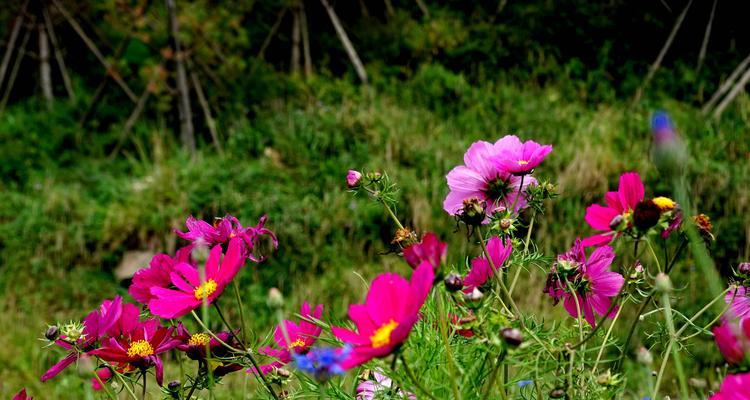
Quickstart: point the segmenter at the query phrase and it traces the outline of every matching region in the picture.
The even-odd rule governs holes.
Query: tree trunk
[[[212,116],[209,104],[203,92],[199,77],[195,71],[191,69],[191,73],[190,73],[193,86],[199,102],[203,111],[204,117],[213,141],[219,155],[223,155],[223,149],[219,139],[214,118]]]
[[[698,61],[696,69],[696,74],[702,67],[705,59],[707,48],[712,28],[712,24],[714,19],[716,8],[718,0],[714,0],[709,20],[707,24],[698,58]]]
[[[0,113],[4,110],[14,85],[22,61],[26,54],[26,46],[31,35],[35,21],[34,15],[33,17],[32,15],[30,23],[26,31],[19,47],[19,50],[17,55],[8,80],[2,100],[0,100]]]
[[[40,23],[37,26],[39,45],[40,84],[42,89],[42,92],[46,102],[47,108],[51,110],[54,99],[51,76],[51,71],[49,59],[49,40],[44,25]]]
[[[267,35],[262,44],[257,56],[258,58],[263,59],[265,51],[278,30],[283,20],[283,18],[287,11],[287,8],[283,8],[278,14],[276,20],[269,31],[268,35]]]
[[[297,4],[293,9],[292,43],[291,55],[290,64],[290,72],[294,75],[299,74],[300,68],[300,37],[301,31],[300,12],[300,8]]]
[[[310,48],[309,31],[308,29],[306,11],[304,5],[304,0],[301,0],[300,3],[301,28],[302,32],[302,39],[304,59],[304,64],[305,74],[306,78],[311,78],[313,71],[312,62]]]
[[[2,87],[6,72],[12,56],[13,51],[15,47],[15,43],[19,35],[20,29],[23,24],[28,2],[28,0],[26,0],[23,4],[17,16],[14,21],[10,36],[8,40],[5,53],[2,62],[0,65],[0,87]]]
[[[356,72],[360,79],[366,85],[368,82],[367,74],[361,61],[338,18],[332,6],[328,2],[327,0],[320,0],[326,10],[329,17],[343,46],[345,49],[354,67]]]
[[[191,153],[195,153],[195,140],[194,129],[192,121],[192,113],[190,103],[186,71],[184,63],[184,55],[181,49],[178,35],[179,33],[179,26],[176,14],[176,7],[175,0],[166,0],[169,22],[169,29],[175,57],[176,67],[176,79],[178,95],[178,107],[180,126],[180,135],[183,146]]]
[[[748,68],[737,83],[732,89],[729,93],[715,109],[712,116],[717,119],[719,118],[725,109],[734,99],[745,87],[750,79],[750,68]]]
[[[746,70],[750,64],[750,53],[735,69],[706,104],[702,107],[701,111],[703,115],[707,114],[721,98],[733,85],[742,72]]]
[[[62,53],[54,29],[47,7],[44,4],[42,11],[45,24],[53,50],[63,81],[68,96],[71,101],[75,101],[75,95],[73,91],[72,84],[69,77]]]

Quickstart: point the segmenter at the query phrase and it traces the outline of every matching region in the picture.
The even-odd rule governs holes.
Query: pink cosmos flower
[[[103,340],[100,348],[92,350],[88,354],[97,356],[106,361],[114,363],[120,368],[133,369],[149,368],[154,365],[157,383],[161,386],[163,379],[163,364],[158,355],[174,348],[180,344],[179,340],[173,337],[173,328],[162,327],[158,319],[150,319],[143,321],[138,321],[134,323],[128,322],[124,328],[128,330],[118,338],[113,337]]]
[[[743,286],[739,286],[736,290],[731,291],[726,294],[725,299],[726,303],[731,305],[731,310],[735,316],[739,318],[750,317],[750,290]]]
[[[750,343],[747,342],[750,337],[750,319],[735,320],[731,321],[723,317],[721,324],[712,329],[715,339],[716,344],[726,361],[731,364],[738,364],[745,358],[745,354],[750,352]]]
[[[584,239],[583,244],[585,247],[609,244],[618,234],[617,230],[613,229],[614,226],[619,224],[615,218],[619,217],[627,223],[631,216],[633,211],[638,203],[644,199],[645,193],[643,184],[639,175],[634,172],[629,172],[621,175],[617,192],[607,192],[605,196],[606,206],[595,204],[588,207],[586,211],[585,220],[593,229],[605,232]]]
[[[232,332],[220,332],[216,333],[216,338],[206,333],[199,333],[191,334],[181,322],[177,327],[175,338],[179,341],[177,349],[184,352],[190,359],[202,361],[206,360],[207,353],[206,351],[207,345],[210,349],[210,354],[212,358],[210,364],[213,368],[212,374],[216,377],[221,377],[229,373],[242,369],[241,365],[230,362],[223,362],[222,358],[229,356],[230,350],[223,345],[222,342],[229,344],[231,346],[236,347],[236,341]]]
[[[487,281],[495,274],[484,254],[471,260],[471,269],[463,280],[465,293],[471,293],[475,288],[479,288],[487,283]],[[512,245],[511,241],[508,237],[505,241],[498,237],[492,237],[487,242],[486,246],[495,268],[504,268],[504,264],[512,252]]]
[[[26,389],[24,388],[16,394],[14,396],[12,399],[13,400],[33,400],[33,397],[27,395]]]
[[[191,259],[191,252],[194,246],[190,245],[182,248],[178,250],[174,258],[166,254],[157,254],[151,259],[149,268],[138,270],[133,277],[128,292],[135,300],[143,304],[147,304],[154,297],[149,290],[153,287],[158,287],[167,288],[171,283],[171,279],[170,275],[178,263],[186,263],[194,265]]]
[[[359,185],[359,184],[361,180],[362,176],[361,172],[354,170],[348,170],[347,176],[346,179],[347,185],[349,188],[353,188]]]
[[[261,217],[257,225],[253,227],[243,227],[238,219],[232,215],[228,215],[223,218],[217,219],[213,225],[190,216],[185,222],[189,232],[174,231],[178,236],[184,239],[191,241],[193,245],[212,247],[218,244],[223,244],[228,242],[233,238],[237,237],[241,238],[246,247],[243,249],[248,258],[255,262],[260,262],[264,260],[264,256],[257,256],[253,252],[262,236],[268,236],[271,240],[274,248],[278,248],[278,241],[274,233],[265,227],[268,217],[265,215]]]
[[[96,377],[91,378],[91,386],[94,391],[101,391],[103,388],[102,383],[106,383],[114,376],[110,368],[105,367],[95,370]],[[122,370],[117,372],[123,372]]]
[[[274,332],[274,340],[276,343],[276,348],[269,346],[263,347],[258,350],[259,353],[274,359],[274,361],[268,364],[260,366],[260,370],[264,375],[291,362],[292,360],[292,352],[297,353],[305,353],[310,349],[322,332],[322,328],[302,318],[298,324],[290,320],[284,320],[283,323],[289,340],[288,342],[281,325],[277,326]],[[323,305],[317,305],[311,313],[310,303],[306,302],[301,306],[300,315],[305,318],[320,319],[323,311]],[[254,369],[250,368],[247,373],[254,373]]]
[[[205,300],[209,305],[219,296],[243,266],[245,260],[242,254],[242,245],[239,238],[232,238],[229,243],[226,255],[222,258],[222,249],[220,245],[215,245],[210,252],[205,267],[205,281],[201,281],[199,270],[186,263],[178,263],[170,274],[171,281],[177,290],[160,287],[151,287],[151,293],[153,297],[148,304],[151,313],[162,318],[169,319],[178,318],[201,306]]]
[[[410,282],[395,273],[386,273],[378,275],[373,281],[364,304],[355,304],[349,306],[349,316],[357,327],[357,332],[341,327],[333,327],[332,332],[339,339],[353,347],[348,359],[342,364],[346,370],[362,364],[373,358],[387,356],[399,345],[405,341],[419,317],[419,311],[431,289],[434,278],[434,271],[430,262],[423,262],[414,270]]]
[[[750,373],[741,373],[739,374],[731,374],[726,376],[721,384],[720,391],[712,396],[709,400],[750,400]]]
[[[107,332],[117,325],[123,311],[122,298],[118,296],[111,300],[105,300],[100,307],[87,315],[84,319],[82,324],[83,328],[80,337],[74,339],[62,336],[54,343],[58,346],[70,351],[67,355],[42,375],[41,380],[43,382],[52,378],[82,357],[84,352],[88,351],[94,348],[99,340],[107,335]]]
[[[486,202],[486,211],[488,216],[496,212],[503,211],[515,205],[513,212],[526,208],[525,191],[528,186],[537,184],[533,177],[524,177],[517,176],[499,166],[495,159],[515,146],[518,140],[515,136],[505,136],[493,144],[482,141],[478,141],[472,144],[464,155],[464,165],[453,168],[446,177],[450,191],[444,201],[443,206],[446,212],[451,215],[460,215],[464,206],[464,201],[475,198]],[[490,218],[486,218],[484,223],[488,223]]]
[[[374,400],[389,393],[392,389],[394,390],[399,386],[394,384],[390,378],[378,371],[372,371],[372,379],[361,382],[356,389],[356,400]],[[412,393],[398,389],[395,394],[396,398],[415,400],[418,398]]]
[[[499,167],[513,174],[520,175],[531,173],[546,157],[553,149],[551,145],[542,145],[532,140],[521,142],[515,135],[506,136],[508,142],[508,146],[504,148],[500,155],[496,156],[493,160]]]
[[[564,307],[572,317],[578,318],[579,307],[585,319],[592,327],[596,326],[595,315],[605,315],[611,306],[611,298],[618,295],[625,279],[618,273],[610,271],[610,267],[615,257],[613,249],[607,245],[595,249],[587,259],[582,242],[578,238],[572,248],[566,253],[559,255],[557,261],[550,272],[545,290],[554,300],[555,305],[560,299],[564,299]],[[617,306],[606,316],[612,318],[616,312]]]
[[[427,261],[437,270],[440,266],[445,257],[447,249],[447,244],[440,241],[438,237],[434,233],[428,232],[423,237],[421,242],[413,244],[403,250],[403,255],[408,264],[413,268],[418,267],[422,262]]]

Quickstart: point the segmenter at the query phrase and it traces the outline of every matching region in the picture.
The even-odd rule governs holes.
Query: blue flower
[[[351,351],[351,346],[348,345],[342,348],[320,348],[314,349],[304,354],[294,354],[295,365],[298,369],[311,375],[320,381],[325,381],[334,375],[342,375],[345,371],[341,364],[345,360],[347,359]]]
[[[533,384],[533,381],[531,380],[522,380],[517,382],[517,385],[522,388],[528,385]]]

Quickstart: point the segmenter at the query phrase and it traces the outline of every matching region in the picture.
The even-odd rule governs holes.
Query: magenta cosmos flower
[[[594,328],[596,325],[595,315],[605,315],[610,308],[612,299],[611,298],[618,295],[625,279],[618,273],[610,271],[610,267],[615,257],[613,249],[608,246],[603,246],[596,249],[586,258],[584,247],[578,238],[572,248],[566,253],[559,255],[549,274],[545,290],[554,300],[555,305],[560,299],[564,299],[564,307],[571,316],[577,318],[581,310],[586,321]],[[617,306],[607,316],[611,318],[616,312]]]
[[[606,206],[595,204],[588,207],[586,211],[585,220],[593,229],[605,232],[583,239],[583,246],[597,246],[610,243],[618,234],[616,228],[621,222],[631,220],[632,213],[638,203],[644,199],[645,192],[641,178],[636,172],[629,172],[621,175],[617,192],[607,192],[605,196]]]
[[[536,180],[532,177],[524,177],[517,176],[498,165],[496,159],[506,151],[510,150],[518,140],[515,136],[505,136],[493,144],[483,141],[479,141],[472,144],[464,155],[464,165],[453,168],[446,177],[450,191],[444,201],[443,208],[451,215],[460,215],[464,207],[464,202],[474,199],[486,202],[486,214],[488,215],[511,208],[515,204],[514,212],[526,207],[525,190],[529,185],[536,185]],[[490,221],[486,218],[484,223]]]
[[[463,280],[465,293],[471,293],[475,288],[479,288],[487,283],[487,281],[495,274],[486,257],[482,255],[471,260],[471,269]],[[495,268],[505,268],[504,264],[512,252],[512,244],[509,238],[504,241],[498,237],[492,237],[487,242],[486,247]]]
[[[750,373],[741,373],[739,374],[731,374],[726,376],[721,384],[720,391],[712,396],[709,400],[750,400]]]
[[[500,155],[496,156],[493,160],[500,168],[513,174],[520,175],[531,173],[546,157],[553,149],[551,145],[542,145],[532,140],[521,142],[515,135],[506,136],[507,145],[503,150]]]
[[[57,375],[84,355],[86,351],[92,350],[97,344],[99,340],[107,336],[109,332],[117,327],[123,311],[122,298],[118,296],[111,300],[105,300],[98,309],[93,311],[86,316],[82,323],[82,329],[79,333],[78,337],[67,337],[63,335],[54,343],[58,346],[70,352],[41,376],[42,383]]]
[[[405,341],[419,317],[419,311],[432,287],[434,272],[432,265],[428,262],[424,262],[414,270],[410,282],[395,273],[386,273],[378,275],[373,281],[369,290],[364,304],[355,304],[349,306],[349,316],[357,328],[357,332],[341,327],[333,327],[332,332],[339,339],[352,346],[352,353],[342,366],[347,369],[360,365],[374,358],[387,356],[399,345]]]
[[[264,375],[291,362],[293,353],[304,353],[310,350],[322,331],[323,329],[305,319],[320,319],[323,311],[323,305],[317,305],[311,313],[310,303],[306,302],[301,306],[300,315],[303,317],[298,324],[290,320],[284,320],[283,323],[289,340],[288,342],[281,325],[277,326],[274,332],[274,340],[277,347],[266,346],[259,349],[259,353],[274,359],[274,361],[268,364],[260,366],[260,370]],[[250,368],[247,372],[254,373],[254,368]]]
[[[403,254],[404,258],[411,267],[414,268],[418,267],[422,262],[427,261],[437,270],[440,266],[445,257],[447,249],[447,244],[440,241],[438,237],[434,233],[428,232],[423,237],[421,242],[413,244],[403,250]]]
[[[148,304],[150,300],[154,297],[150,291],[152,287],[159,287],[166,288],[170,286],[171,282],[171,274],[174,270],[174,266],[180,263],[194,264],[191,257],[192,246],[187,246],[178,250],[174,258],[166,254],[156,254],[151,260],[148,268],[138,270],[134,275],[128,291],[131,296],[137,301],[143,304]]]
[[[261,217],[257,225],[253,227],[243,227],[240,222],[235,216],[227,215],[224,217],[216,220],[213,225],[201,220],[199,220],[191,216],[186,220],[187,232],[175,231],[178,236],[191,242],[196,246],[203,246],[212,247],[218,244],[224,244],[236,237],[240,238],[245,245],[244,254],[254,262],[261,262],[266,258],[262,256],[258,256],[253,252],[262,236],[268,236],[271,240],[274,248],[278,248],[278,241],[274,233],[265,227],[268,217],[265,215]]]
[[[212,372],[214,377],[221,377],[230,373],[241,370],[242,366],[235,363],[222,361],[223,358],[230,356],[230,350],[222,344],[222,342],[234,347],[238,346],[237,345],[234,334],[227,332],[219,332],[215,334],[216,338],[206,333],[197,333],[191,334],[181,322],[177,327],[175,338],[180,342],[176,347],[180,351],[184,351],[188,358],[199,361],[205,361],[207,356],[207,346],[210,350],[211,360],[208,364],[213,368]]]
[[[350,188],[354,188],[358,186],[359,185],[362,178],[362,173],[358,171],[354,170],[348,170],[347,176],[346,178],[347,186]]]
[[[146,369],[154,366],[157,383],[161,386],[163,381],[163,364],[158,355],[179,346],[180,341],[172,336],[173,328],[162,327],[158,319],[149,319],[144,321],[127,321],[123,327],[126,331],[119,337],[114,337],[104,340],[100,348],[90,351],[90,355],[98,356],[103,360],[113,363],[119,368],[128,371],[139,369]]]
[[[22,390],[15,394],[12,400],[33,400],[33,397],[27,395],[26,389],[24,387]]]
[[[210,304],[219,296],[244,264],[245,259],[242,254],[240,238],[232,238],[229,243],[227,252],[222,259],[222,249],[220,245],[215,245],[210,252],[205,265],[205,280],[202,281],[198,269],[186,263],[179,263],[174,266],[174,270],[170,275],[171,281],[177,290],[160,287],[151,287],[152,298],[147,305],[152,314],[167,319],[179,318],[202,305],[204,301]]]
[[[725,299],[726,303],[731,305],[731,310],[735,316],[739,318],[750,317],[750,290],[744,286],[740,286],[735,291],[731,291],[726,294]]]
[[[750,351],[750,344],[747,339],[750,339],[750,319],[745,319],[730,321],[723,317],[721,324],[712,329],[715,339],[716,344],[726,361],[731,364],[738,364],[744,359],[746,354]]]

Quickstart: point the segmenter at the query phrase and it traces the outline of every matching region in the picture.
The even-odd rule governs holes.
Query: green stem
[[[404,370],[414,385],[426,396],[432,400],[439,400],[421,385],[408,365],[405,358],[403,354],[400,355],[402,361]]]
[[[496,378],[498,369],[503,363],[506,353],[504,348],[498,355],[497,359],[494,366],[490,373],[489,379],[487,384],[484,390],[483,397],[484,399],[488,399],[491,394]],[[500,389],[501,398],[505,400],[507,397],[504,386]]]
[[[725,290],[695,314],[676,332],[676,336],[679,338],[684,331],[690,326],[692,326],[692,323],[701,315],[705,312],[710,309],[713,304],[723,298],[732,288],[730,287]],[[702,331],[706,330],[707,328],[711,326],[722,317],[724,313],[730,308],[735,296],[736,296],[737,292],[736,288],[732,298],[732,299],[718,316],[702,329]],[[691,338],[696,335],[692,335],[685,338],[685,340]],[[700,330],[697,334],[701,332]]]
[[[502,295],[506,298],[512,309],[512,314],[519,320],[521,328],[525,328],[525,324],[523,320],[522,315],[518,307],[514,301],[501,277],[502,271],[495,266],[491,256],[488,251],[484,240],[484,236],[482,232],[481,226],[477,226],[476,230],[482,250],[494,274],[499,279],[497,279]]]
[[[625,340],[622,346],[616,365],[617,368],[621,367],[624,357],[636,328],[642,314],[653,296],[652,292],[644,301],[641,306],[636,313],[634,320],[632,322]]]
[[[606,320],[611,313],[618,304],[620,300],[616,300],[621,296],[625,286],[624,284],[620,292],[615,300],[613,300],[609,308],[605,314],[601,317],[597,324],[587,336],[581,341],[571,346],[571,349],[576,349],[584,344],[593,337],[600,328],[606,321]]]
[[[232,280],[235,297],[238,305],[240,321],[241,329],[240,328],[241,338],[242,338],[241,343],[247,343],[246,338],[246,333],[245,335],[246,328],[244,314],[244,308],[242,303],[239,289],[239,285],[236,279]]]
[[[110,392],[109,388],[101,379],[95,370],[94,373],[96,379],[107,395],[108,398],[116,400],[116,397]]]
[[[219,342],[223,346],[232,351],[242,354],[244,351],[233,347],[225,342],[216,335],[207,327],[194,311],[191,311],[191,313],[201,328],[213,338]]]
[[[606,347],[608,338],[611,334],[612,330],[618,319],[622,310],[624,307],[620,306],[618,310],[606,333],[603,341],[596,358],[594,365],[592,369],[592,373],[595,372],[603,354],[604,348]]]
[[[662,301],[664,304],[664,313],[665,319],[670,336],[670,342],[668,346],[671,350],[674,361],[675,370],[677,374],[681,394],[681,398],[685,399],[689,399],[689,393],[684,373],[681,357],[678,350],[674,344],[678,339],[675,329],[671,309],[671,304],[668,291],[662,292]],[[662,370],[659,377],[657,379],[657,384],[654,389],[653,398],[657,396],[663,370]],[[663,363],[666,363],[669,354],[665,354]]]
[[[661,265],[659,261],[659,259],[655,252],[653,248],[650,240],[646,236],[645,240],[653,258],[655,261],[659,272],[662,272]]]
[[[113,369],[112,370],[115,375],[120,381],[132,398],[133,400],[137,400],[137,398],[131,387],[127,383],[123,377],[120,373]]]
[[[524,254],[528,254],[528,248],[532,231],[534,226],[535,216],[536,218],[536,211],[532,215],[527,232],[524,244]],[[518,280],[520,276],[522,270],[519,266],[517,269],[509,289],[509,294],[512,296]]]
[[[435,294],[437,298],[439,318],[440,333],[444,344],[448,361],[448,366],[452,391],[453,391],[454,399],[460,400],[462,397],[458,387],[455,361],[450,343],[450,339],[448,333],[447,320],[446,322],[447,315],[443,298],[442,292],[436,291]]]
[[[142,370],[143,381],[142,388],[142,399],[145,400],[146,396],[147,386],[147,380],[146,371],[144,370]]]

